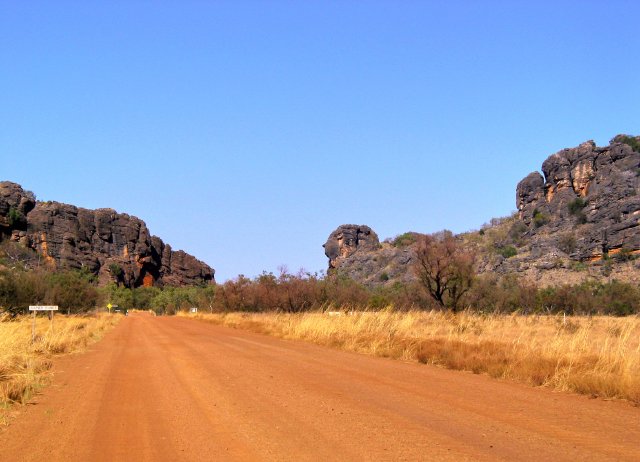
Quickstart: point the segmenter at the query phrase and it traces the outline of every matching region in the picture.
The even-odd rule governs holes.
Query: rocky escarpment
[[[565,149],[549,157],[542,165],[543,175],[537,172],[532,173],[518,184],[516,195],[519,218],[529,227],[531,237],[535,237],[533,246],[557,249],[576,260],[597,260],[621,252],[637,253],[640,249],[640,152],[635,152],[634,147],[640,145],[640,138],[620,135],[612,140],[609,146],[597,147],[593,141],[588,141],[575,148]],[[562,233],[570,233],[571,241],[576,241],[571,245],[561,245]]]
[[[6,238],[16,232],[16,239],[21,234],[24,238],[27,226],[26,215],[35,207],[36,201],[35,196],[32,192],[23,190],[21,186],[17,184],[9,182],[0,182],[0,238]]]
[[[54,269],[85,269],[99,276],[101,282],[115,280],[129,287],[161,285],[186,285],[213,282],[214,269],[183,251],[174,251],[158,237],[151,235],[145,223],[136,217],[119,213],[111,209],[90,210],[56,202],[37,202],[33,194],[25,191],[17,184],[9,182],[0,182],[0,239],[13,241],[36,252],[40,263]]]
[[[479,231],[464,233],[458,236],[459,241],[477,254],[477,269],[479,273],[518,274],[542,284],[573,283],[592,277],[608,276],[640,283],[640,261],[634,258],[640,254],[640,137],[617,135],[606,147],[597,147],[593,141],[587,141],[574,148],[564,149],[548,157],[542,165],[542,172],[533,172],[523,179],[516,187],[516,216],[493,220]],[[343,225],[334,231],[325,245],[330,271],[338,271],[368,285],[387,285],[399,281],[408,281],[414,278],[411,267],[414,249],[415,233],[407,233],[394,239],[379,243],[374,232],[366,226]],[[359,236],[375,236],[375,242],[370,238],[362,245]]]

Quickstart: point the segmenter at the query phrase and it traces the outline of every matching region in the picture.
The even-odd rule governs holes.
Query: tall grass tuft
[[[115,325],[121,317],[99,314],[90,316],[70,316],[56,315],[53,327],[48,319],[41,316],[36,319],[36,329],[35,342],[32,343],[32,319],[28,315],[11,320],[7,317],[0,318],[0,409],[5,408],[14,403],[24,403],[30,400],[35,392],[47,381],[52,363],[51,358],[55,355],[80,351],[90,344],[100,339],[106,330]]]

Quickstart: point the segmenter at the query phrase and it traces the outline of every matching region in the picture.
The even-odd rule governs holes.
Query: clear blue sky
[[[331,231],[342,223],[369,224],[383,239],[408,230],[430,232],[446,228],[459,232],[479,227],[492,217],[508,215],[515,207],[515,185],[552,153],[592,138],[601,146],[618,133],[640,134],[640,1],[436,1],[340,2],[318,1],[32,2],[0,1],[0,178],[20,183],[43,200],[56,200],[89,208],[108,207],[141,217],[155,235],[213,265],[218,282],[242,273],[250,277],[283,265],[315,271],[327,267],[322,245]]]

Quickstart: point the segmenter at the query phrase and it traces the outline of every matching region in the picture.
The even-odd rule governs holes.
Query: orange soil
[[[127,317],[90,352],[55,361],[56,378],[31,407],[26,405],[8,427],[0,429],[0,461],[65,461],[338,460],[570,460],[640,460],[640,409],[623,402],[609,402],[499,381],[481,376],[333,350],[300,342],[288,341],[174,317],[153,317],[142,313]]]

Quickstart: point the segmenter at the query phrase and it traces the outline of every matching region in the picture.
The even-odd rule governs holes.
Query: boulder
[[[347,224],[340,226],[332,232],[323,247],[325,248],[325,254],[329,259],[329,268],[336,268],[344,261],[357,252],[367,252],[379,249],[380,243],[377,234],[369,227],[365,225],[359,225]]]

